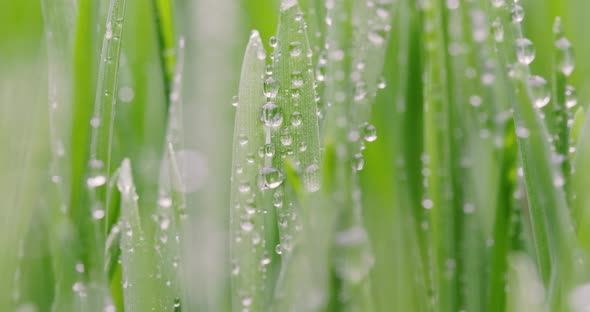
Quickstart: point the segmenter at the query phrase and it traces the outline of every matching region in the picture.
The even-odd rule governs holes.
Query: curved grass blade
[[[553,123],[551,126],[555,148],[555,152],[561,161],[561,173],[564,183],[563,188],[566,194],[566,198],[569,204],[571,198],[570,183],[571,166],[570,161],[570,128],[571,112],[568,106],[566,97],[569,89],[569,93],[573,92],[572,87],[567,85],[568,77],[573,71],[573,58],[571,45],[565,36],[562,28],[561,19],[556,17],[553,27],[554,42],[553,61]],[[568,99],[572,102],[576,99]],[[576,95],[570,95],[571,98]]]
[[[269,264],[270,260],[265,248],[264,216],[262,212],[267,207],[262,207],[263,201],[259,186],[259,173],[262,168],[262,161],[258,155],[261,150],[266,158],[264,132],[260,120],[260,108],[264,102],[263,85],[263,80],[266,56],[262,42],[257,31],[253,31],[246,50],[242,67],[235,121],[230,203],[230,248],[232,269],[231,274],[231,292],[233,311],[240,311],[244,309],[255,311],[265,310],[265,266]]]
[[[152,253],[150,250],[151,244],[146,239],[143,232],[138,207],[138,198],[132,176],[131,165],[129,159],[124,159],[121,165],[117,185],[121,194],[121,215],[119,228],[121,232],[120,245],[121,250],[122,282],[124,298],[124,307],[126,311],[152,311],[152,309],[157,309],[163,311],[173,311],[173,303],[164,303],[160,301],[159,291],[155,288],[153,269]]]
[[[446,71],[445,48],[445,41],[442,17],[443,11],[442,4],[437,1],[425,1],[422,6],[423,10],[425,63],[424,101],[425,149],[427,157],[424,161],[424,165],[429,169],[428,184],[422,206],[429,210],[432,235],[434,267],[434,280],[437,304],[442,311],[453,311],[458,309],[458,278],[456,270],[457,252],[455,233],[456,224],[453,197],[453,165],[451,156],[452,136],[450,121],[450,107],[447,81],[445,75]]]
[[[505,280],[508,272],[508,258],[509,252],[512,248],[510,241],[510,222],[513,211],[513,200],[512,195],[514,192],[516,176],[515,167],[517,161],[517,157],[516,153],[517,149],[513,123],[508,123],[506,128],[503,147],[501,171],[498,183],[499,183],[496,206],[496,213],[493,234],[493,238],[494,244],[492,248],[490,264],[491,269],[488,276],[487,301],[486,307],[491,311],[503,311],[506,307],[506,284]]]
[[[163,78],[163,85],[168,107],[170,106],[170,99],[168,96],[171,94],[174,82],[173,82],[176,66],[176,59],[174,51],[175,40],[174,33],[173,13],[172,11],[173,1],[169,0],[151,0],[151,4],[155,20],[157,41],[159,46],[158,49],[159,61]]]
[[[184,56],[185,41],[182,37],[179,42],[177,61],[171,93],[169,97],[170,103],[168,117],[168,125],[166,137],[167,142],[164,153],[159,183],[158,206],[153,218],[157,223],[154,240],[158,262],[157,267],[158,273],[161,277],[158,282],[161,290],[161,302],[168,303],[168,306],[176,304],[180,305],[181,286],[178,281],[182,270],[182,265],[180,249],[181,244],[182,222],[186,217],[186,195],[179,190],[184,189],[176,158],[176,150],[180,150],[183,145],[182,124],[182,96]]]
[[[88,247],[92,256],[88,260],[87,267],[92,279],[100,281],[104,279],[103,271],[104,263],[103,249],[96,246],[103,243],[106,235],[100,227],[100,221],[105,215],[105,211],[110,208],[110,198],[105,188],[110,176],[110,167],[116,98],[117,80],[125,11],[125,0],[111,0],[109,4],[106,26],[101,53],[94,109],[90,124],[92,128],[91,133],[91,140],[88,170],[89,175],[86,180],[86,185],[88,189],[90,207],[93,220],[90,220],[91,236]]]
[[[547,289],[547,303],[553,311],[568,309],[568,293],[585,278],[580,275],[583,262],[580,262],[577,243],[570,214],[562,187],[564,183],[560,168],[554,163],[555,156],[551,151],[547,130],[539,116],[538,105],[545,105],[544,95],[532,82],[539,79],[531,76],[528,64],[532,61],[530,50],[523,49],[529,42],[523,37],[519,22],[507,21],[504,16],[503,24],[507,30],[504,43],[500,45],[499,50],[503,62],[511,66],[509,75],[515,88],[515,100],[513,101],[515,129],[518,140],[520,158],[523,169],[540,274]]]

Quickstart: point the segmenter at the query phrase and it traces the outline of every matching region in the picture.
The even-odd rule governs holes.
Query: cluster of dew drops
[[[569,77],[574,71],[575,64],[572,46],[570,42],[563,33],[560,18],[557,16],[553,28],[553,35],[555,36],[554,47],[556,51],[554,60],[556,68],[564,77]],[[528,75],[528,83],[534,105],[541,119],[545,118],[542,108],[546,107],[551,101],[551,92],[546,79],[538,75]],[[529,66],[535,59],[536,53],[534,45],[530,39],[523,37],[515,38],[516,58],[518,63],[511,67],[514,69],[518,66]],[[567,120],[567,127],[571,128],[573,121],[571,111],[577,104],[577,95],[574,87],[566,84],[564,97]],[[516,0],[512,5],[511,11],[512,23],[519,24],[524,20],[525,13],[522,7],[518,4],[518,0]],[[504,32],[500,20],[496,19],[492,24],[493,35],[496,42],[502,42],[504,39]],[[560,164],[566,159],[567,155],[562,155],[556,154],[555,144],[550,144],[550,147],[553,154],[552,159],[556,166]],[[529,137],[530,133],[529,129],[517,125],[516,132],[517,137],[521,138],[525,138]],[[563,177],[558,173],[553,180],[554,187],[562,187],[565,182]],[[506,5],[504,0],[491,0],[493,5],[498,8],[502,8]],[[556,135],[546,138],[551,143],[559,139]],[[569,147],[568,153],[575,153],[575,147]],[[524,175],[522,168],[519,168],[519,177]]]

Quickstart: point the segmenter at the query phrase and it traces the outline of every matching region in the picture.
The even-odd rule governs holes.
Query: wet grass
[[[590,305],[588,259],[590,252],[588,179],[590,138],[585,109],[590,96],[587,52],[589,45],[580,29],[587,25],[584,0],[503,1],[499,0],[449,1],[436,0],[246,1],[243,8],[229,0],[209,1],[127,0],[35,1],[0,4],[0,66],[0,145],[0,179],[1,217],[0,306],[12,311],[519,311],[584,311]]]

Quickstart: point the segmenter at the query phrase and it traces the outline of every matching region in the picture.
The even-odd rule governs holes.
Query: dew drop
[[[285,146],[290,146],[292,143],[293,142],[292,137],[288,132],[285,132],[281,134],[280,140],[282,145]]]
[[[296,41],[289,43],[289,52],[291,56],[295,57],[301,55],[302,50],[302,46],[301,42]]]
[[[422,200],[422,207],[429,210],[430,209],[432,209],[433,205],[433,201],[427,198],[427,199]]]
[[[264,155],[267,157],[273,157],[275,153],[275,149],[274,145],[270,144],[266,144],[263,148]]]
[[[577,105],[577,101],[578,102],[575,88],[569,85],[567,87],[566,85],[565,96],[565,100],[566,106],[567,108],[571,108]]]
[[[533,43],[529,39],[525,38],[517,38],[516,41],[517,59],[521,64],[528,65],[534,61],[536,53]]]
[[[231,103],[233,107],[237,107],[239,103],[239,99],[238,96],[233,96],[232,99],[232,103]]]
[[[504,30],[500,19],[498,16],[492,23],[492,30],[495,42],[503,42],[504,38]]]
[[[272,99],[276,97],[278,92],[279,86],[278,81],[276,80],[272,77],[268,77],[264,82],[264,94],[267,98]]]
[[[106,182],[106,177],[102,175],[95,175],[97,176],[89,177],[86,182],[86,183],[89,188],[95,188],[104,185]]]
[[[280,255],[281,255],[283,251],[282,252],[282,248],[280,244],[277,244],[275,248],[275,252]]]
[[[574,69],[575,65],[575,61],[571,44],[567,38],[562,37],[555,41],[555,45],[558,49],[558,52],[556,58],[557,65],[560,71],[566,76],[570,76]]]
[[[129,103],[133,101],[135,95],[134,90],[132,87],[128,86],[124,86],[119,89],[118,94],[119,100],[124,103]]]
[[[280,107],[272,102],[268,102],[263,105],[261,110],[260,119],[265,126],[272,127],[277,127],[281,125],[283,120],[283,116]]]
[[[386,81],[384,77],[382,76],[381,76],[378,81],[377,86],[378,89],[385,89],[386,87]]]
[[[252,298],[247,296],[248,297],[244,297],[241,302],[244,307],[247,307],[251,305],[253,301]]]
[[[104,218],[105,215],[105,211],[102,209],[96,209],[92,211],[92,216],[95,220],[99,220]]]
[[[238,188],[239,192],[243,193],[247,193],[250,192],[251,189],[249,183],[245,182],[245,183],[240,184]]]
[[[363,157],[361,153],[358,153],[354,155],[352,161],[352,165],[353,169],[357,171],[361,171],[364,167],[365,162]]]
[[[294,71],[291,76],[292,86],[293,89],[298,89],[302,87],[304,83],[302,73],[299,71]]]
[[[505,3],[504,0],[491,0],[491,3],[494,7],[499,8],[503,7]]]
[[[550,93],[547,87],[547,83],[545,79],[539,76],[529,76],[529,84],[535,105],[537,108],[541,108],[545,106],[549,103],[550,99]]]
[[[513,23],[520,23],[523,21],[525,14],[524,9],[519,5],[517,4],[516,3],[512,9],[512,19]]]
[[[269,39],[269,45],[274,48],[276,48],[278,45],[278,41],[276,37],[275,36],[271,36]]]
[[[271,167],[265,167],[260,170],[261,182],[261,189],[274,189],[278,187],[282,183],[284,179],[284,175],[278,169]]]
[[[254,227],[253,223],[249,220],[245,220],[241,222],[240,226],[243,231],[248,232],[252,231],[252,230]]]
[[[377,131],[375,126],[371,124],[367,124],[364,129],[364,140],[368,142],[372,142],[376,140],[377,138]]]
[[[297,112],[293,112],[291,116],[291,122],[293,126],[297,126],[301,125],[302,121],[302,118],[301,113]]]
[[[241,146],[243,146],[247,144],[248,142],[248,137],[243,135],[239,137],[238,141]]]

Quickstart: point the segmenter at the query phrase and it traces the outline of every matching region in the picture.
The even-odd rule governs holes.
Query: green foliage
[[[586,311],[589,304],[590,198],[586,189],[590,167],[589,80],[586,4],[585,0],[500,0],[444,1],[436,0],[244,1],[242,7],[230,0],[171,1],[107,0],[20,1],[0,3],[0,143],[4,152],[0,154],[0,251],[0,307],[8,311],[473,311]]]

